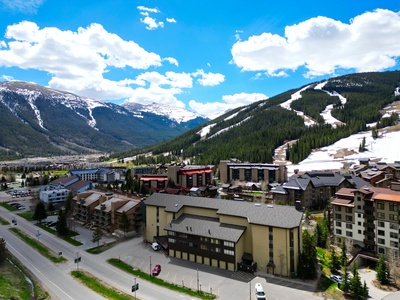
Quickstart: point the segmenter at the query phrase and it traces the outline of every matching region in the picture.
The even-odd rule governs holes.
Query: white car
[[[155,251],[157,251],[161,249],[160,245],[158,243],[154,242],[151,244],[152,249]]]
[[[332,281],[339,283],[342,281],[342,276],[338,275],[331,275],[330,278]]]

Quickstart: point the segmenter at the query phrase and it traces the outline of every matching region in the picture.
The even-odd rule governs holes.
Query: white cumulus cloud
[[[160,12],[158,8],[150,8],[143,6],[139,6],[137,7],[140,11],[154,13],[158,13]]]
[[[25,21],[7,27],[5,38],[0,49],[0,66],[11,67],[18,67],[22,69],[34,69],[44,71],[52,77],[49,83],[50,87],[69,91],[84,96],[102,100],[122,99],[131,97],[133,89],[124,80],[118,81],[113,81],[105,78],[104,75],[114,69],[130,69],[145,70],[151,67],[160,67],[163,60],[158,54],[147,51],[134,42],[121,39],[118,35],[107,32],[100,24],[92,24],[85,28],[80,28],[75,32],[69,30],[64,31],[54,27],[39,28],[36,23]],[[173,64],[177,64],[176,59],[169,57],[164,59]],[[173,78],[166,83],[174,83]]]
[[[200,85],[205,86],[213,86],[218,85],[224,81],[225,77],[223,74],[218,73],[214,73],[208,72],[210,73],[205,73],[204,70],[200,69],[195,72],[191,74],[195,77],[200,77],[197,81]]]
[[[177,21],[173,18],[166,18],[166,21],[169,23],[176,23]]]
[[[211,102],[203,103],[192,100],[189,103],[190,108],[196,112],[200,114],[208,117],[213,119],[221,115],[227,111],[241,106],[245,106],[257,101],[268,99],[268,96],[261,93],[240,93],[232,95],[224,95],[221,102]]]
[[[272,76],[286,76],[288,71],[294,71],[301,67],[307,68],[306,76],[317,76],[329,74],[334,74],[337,69],[354,69],[359,72],[374,71],[379,71],[392,67],[396,64],[396,60],[400,55],[400,13],[382,9],[376,9],[375,11],[362,13],[346,23],[321,16],[309,19],[301,23],[286,27],[284,36],[266,32],[256,36],[252,36],[245,40],[236,42],[231,48],[232,62],[245,71],[260,71]]]
[[[148,26],[145,28],[149,30],[154,30],[160,27],[162,28],[164,27],[164,23],[160,21],[161,22],[157,22],[157,20],[148,16],[144,17],[146,18],[141,18],[140,21]]]

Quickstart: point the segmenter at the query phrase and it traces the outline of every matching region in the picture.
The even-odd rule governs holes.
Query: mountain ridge
[[[1,129],[0,144],[0,159],[7,159],[36,155],[45,156],[100,152],[116,152],[144,146],[168,139],[208,120],[201,117],[194,119],[186,118],[186,122],[176,122],[165,114],[156,114],[150,111],[140,112],[140,114],[132,112],[119,105],[78,96],[68,92],[64,92],[44,87],[31,83],[13,81],[0,83],[0,125]]]

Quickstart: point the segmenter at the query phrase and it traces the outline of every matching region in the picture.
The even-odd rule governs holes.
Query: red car
[[[152,275],[155,276],[159,275],[159,274],[161,271],[161,266],[157,264],[157,266],[156,264],[152,272]]]

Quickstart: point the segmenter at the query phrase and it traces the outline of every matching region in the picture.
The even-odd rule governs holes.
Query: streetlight
[[[151,277],[151,270],[152,272],[151,267],[151,254],[150,257],[150,266],[149,273]]]
[[[197,291],[199,291],[199,272],[197,268]]]

